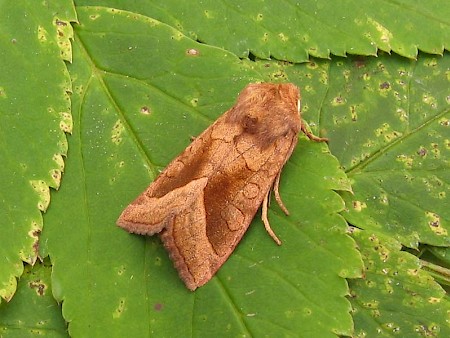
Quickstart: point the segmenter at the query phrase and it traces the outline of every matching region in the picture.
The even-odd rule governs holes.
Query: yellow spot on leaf
[[[407,274],[411,276],[417,276],[419,272],[419,269],[407,269]]]
[[[374,310],[373,310],[370,312],[373,317],[376,318],[380,317],[381,315],[380,311],[376,309]]]
[[[52,187],[58,188],[60,185],[61,178],[62,174],[60,170],[56,169],[52,169],[54,170],[50,170],[50,174],[53,181],[53,183]]]
[[[447,229],[443,228],[441,223],[441,219],[439,215],[433,212],[426,212],[426,215],[427,223],[431,230],[437,235],[447,235]]]
[[[389,205],[389,201],[388,196],[386,193],[381,193],[379,199],[381,203],[381,204],[388,205]]]
[[[40,180],[31,180],[30,183],[32,187],[37,193],[39,197],[39,199],[37,205],[38,209],[44,212],[45,212],[48,207],[50,200],[50,191],[48,186],[44,181]]]
[[[376,129],[375,131],[375,135],[378,137],[380,137],[382,136],[386,142],[389,142],[397,138],[403,134],[397,131],[393,130],[392,130],[391,126],[387,123],[383,123],[381,127]]]
[[[431,151],[433,154],[435,159],[439,159],[440,157],[440,153],[441,155],[440,151],[439,146],[437,143],[431,143]]]
[[[60,154],[54,154],[52,158],[53,160],[57,165],[60,171],[63,171],[64,169],[64,160],[62,155]]]
[[[450,121],[449,119],[444,117],[445,118],[441,118],[438,122],[441,126],[445,126],[446,127],[450,126]]]
[[[184,37],[184,35],[180,32],[176,31],[176,34],[175,34],[170,37],[174,40],[179,41],[183,39]]]
[[[126,267],[123,265],[119,266],[117,269],[117,273],[119,276],[123,275],[126,270]]]
[[[39,296],[44,296],[48,287],[44,282],[39,279],[31,281],[28,284],[30,288],[35,290],[36,294]]]
[[[144,115],[148,115],[151,114],[151,109],[148,107],[147,106],[143,106],[142,108],[141,106],[140,113]]]
[[[312,315],[313,311],[309,308],[306,307],[302,309],[302,312],[304,317],[308,317]]]
[[[424,66],[429,67],[436,67],[438,63],[437,64],[437,59],[435,58],[428,58],[423,62]]]
[[[370,302],[366,302],[361,305],[364,307],[370,309],[377,309],[379,305],[379,302],[375,300],[374,300]]]
[[[126,309],[125,307],[125,303],[126,303],[124,298],[121,298],[117,307],[113,313],[113,318],[116,319],[121,317],[123,313]]]
[[[66,112],[61,112],[60,115],[61,120],[59,125],[61,130],[67,133],[71,133],[72,132],[73,124],[72,116],[70,113]]]
[[[358,107],[354,105],[350,105],[349,109],[350,109],[351,120],[353,121],[357,121],[358,117],[357,108]]]
[[[289,38],[282,33],[279,33],[278,36],[279,37],[281,41],[285,42],[289,40]]]
[[[413,162],[413,158],[410,156],[406,156],[408,155],[400,154],[402,155],[398,155],[396,159],[398,161],[404,163],[405,167],[409,169],[413,168],[412,167]]]
[[[122,141],[122,137],[121,137],[123,130],[124,132],[124,127],[121,121],[122,120],[117,120],[114,126],[113,127],[111,137],[113,143],[117,145],[119,145]]]
[[[340,95],[334,98],[333,99],[331,103],[333,106],[337,106],[344,105],[346,102],[345,98],[344,98]]]
[[[204,10],[204,14],[206,18],[210,19],[214,18],[214,16],[213,12],[212,12],[208,10]]]
[[[48,33],[43,26],[38,26],[38,33],[37,31],[38,36],[38,40],[41,42],[46,42],[48,38]]]
[[[67,61],[72,62],[72,50],[71,39],[73,39],[73,29],[69,22],[56,18],[53,23],[56,28],[56,32],[57,32],[56,36],[58,45],[60,49],[62,58]]]
[[[390,278],[386,278],[384,281],[385,293],[389,294],[393,294],[394,292],[394,290],[392,284],[392,280]]]
[[[381,24],[375,20],[369,17],[368,17],[367,21],[375,27],[379,34],[379,39],[388,45],[390,45],[390,40],[391,40],[393,36],[391,32],[385,27]]]
[[[423,94],[422,99],[423,102],[428,105],[432,108],[436,109],[437,107],[437,101],[435,97],[431,96],[431,94],[429,93],[425,94]]]
[[[354,210],[359,212],[366,208],[367,208],[367,207],[366,203],[359,201],[353,201],[353,206]]]
[[[305,92],[314,93],[315,91],[314,92],[314,87],[310,85],[307,85],[303,87],[303,89]]]
[[[198,98],[192,98],[190,101],[190,102],[193,107],[197,107],[198,103]]]
[[[0,297],[5,299],[7,301],[11,300],[11,299],[15,292],[16,291],[17,283],[15,276],[11,275],[9,279],[10,280],[6,280],[7,276],[5,279],[2,284],[2,286],[0,289]],[[19,263],[22,267],[23,270],[23,263]]]

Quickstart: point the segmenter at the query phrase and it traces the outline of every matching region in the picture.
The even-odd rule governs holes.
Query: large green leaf
[[[407,62],[397,57],[384,57],[362,61],[355,59],[350,62],[336,62],[330,70],[330,88],[324,101],[323,110],[330,117],[322,122],[331,140],[330,148],[338,158],[352,180],[355,194],[345,196],[349,210],[344,216],[354,225],[383,232],[398,239],[404,245],[416,248],[419,242],[442,246],[449,246],[450,202],[450,115],[449,76],[450,58],[421,57],[417,62]]]
[[[126,2],[118,0],[80,0],[79,4],[99,5],[124,9],[150,16],[177,28],[190,37],[211,45],[222,47],[241,57],[247,57],[250,52],[257,57],[265,59],[274,58],[297,62],[307,61],[310,56],[328,58],[331,54],[343,56],[349,54],[376,55],[379,50],[388,52],[392,51],[406,57],[416,58],[419,50],[430,53],[440,54],[450,47],[450,7],[447,0],[419,1],[415,0],[383,1],[371,0],[367,1],[347,0],[337,2],[324,0],[306,1],[271,1],[267,0],[249,1],[233,0],[223,1],[211,0],[194,2],[173,0],[141,2]]]
[[[325,145],[303,139],[283,172],[281,192],[292,215],[287,217],[274,205],[269,216],[277,233],[283,241],[282,247],[277,247],[266,233],[260,221],[256,219],[237,250],[210,283],[193,293],[184,287],[158,239],[128,234],[116,226],[115,222],[123,207],[145,188],[158,171],[188,144],[191,136],[196,135],[233,104],[237,93],[249,82],[265,79],[229,52],[199,44],[167,26],[149,18],[115,10],[88,8],[78,8],[80,24],[76,30],[74,57],[78,62],[69,68],[74,87],[73,108],[75,133],[69,140],[70,150],[64,184],[56,196],[47,215],[43,239],[53,264],[54,297],[63,301],[63,312],[71,334],[77,336],[89,331],[90,336],[121,335],[139,336],[242,335],[275,335],[320,336],[351,335],[353,327],[345,277],[358,277],[363,267],[354,243],[346,233],[346,224],[338,212],[343,210],[343,200],[332,190],[349,190],[348,181]]]
[[[23,273],[23,261],[33,264],[37,256],[38,236],[42,228],[42,219],[41,212],[47,209],[50,198],[49,187],[58,188],[64,166],[63,158],[67,150],[67,142],[64,132],[71,132],[70,102],[67,92],[71,90],[70,81],[63,59],[70,59],[70,39],[73,30],[69,21],[74,21],[76,16],[70,1],[61,2],[57,5],[39,2],[17,1],[0,1],[0,132],[0,151],[1,155],[0,180],[0,299],[10,300],[16,289],[16,278]]]

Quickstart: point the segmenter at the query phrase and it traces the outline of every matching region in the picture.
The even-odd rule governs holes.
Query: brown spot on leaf
[[[142,106],[144,107],[141,107],[140,112],[145,115],[149,115],[151,112],[150,108],[146,106]]]
[[[386,81],[386,82],[381,83],[379,87],[381,88],[379,89],[389,89],[390,87],[390,83]]]
[[[418,155],[422,157],[426,156],[427,152],[426,148],[422,147],[421,146],[417,152]]]
[[[365,67],[365,60],[363,59],[356,59],[354,63],[355,67],[359,69]]]
[[[35,289],[36,293],[40,296],[41,296],[45,295],[45,291],[47,288],[46,284],[44,283],[39,279],[33,281],[30,281],[28,284],[31,289]]]
[[[63,21],[56,19],[56,25],[59,26],[67,26],[67,23]]]

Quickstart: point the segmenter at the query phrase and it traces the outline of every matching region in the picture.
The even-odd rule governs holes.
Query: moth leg
[[[273,189],[274,193],[275,199],[280,207],[286,215],[289,215],[289,211],[288,210],[284,204],[281,198],[279,191],[279,185],[281,174],[281,170],[277,175],[275,181]]]
[[[306,136],[311,140],[318,142],[323,142],[323,141],[327,142],[328,140],[328,138],[324,138],[316,136],[309,131],[306,127],[306,124],[302,119],[301,124],[301,129]]]
[[[270,225],[267,214],[268,214],[268,203],[270,195],[270,189],[263,200],[262,209],[262,220],[264,224],[266,230],[275,242],[279,245],[281,245],[281,242],[271,228]]]

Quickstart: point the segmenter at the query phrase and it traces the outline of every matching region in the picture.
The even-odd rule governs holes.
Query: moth
[[[270,193],[273,189],[275,199],[284,213],[289,214],[280,197],[279,188],[281,170],[291,155],[297,143],[300,130],[313,141],[326,141],[326,138],[317,137],[308,131],[300,117],[300,90],[293,84],[250,83],[239,95],[236,104],[219,118],[193,141],[186,149],[167,166],[148,188],[126,207],[116,223],[129,232],[145,235],[159,235],[187,289],[194,290],[208,282],[232,253],[249,226],[258,209],[262,204],[262,220],[267,231],[277,244],[282,244],[270,227],[267,215]]]

